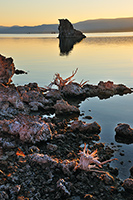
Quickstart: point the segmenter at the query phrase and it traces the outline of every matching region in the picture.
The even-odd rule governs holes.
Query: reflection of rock
[[[62,38],[78,38],[76,39],[80,38],[84,38],[87,37],[83,34],[81,33],[83,32],[74,29],[72,24],[70,23],[68,19],[59,19],[60,24],[58,28],[59,32],[59,36],[57,37]]]
[[[133,178],[133,165],[130,169],[130,173]]]
[[[68,55],[73,48],[73,47],[75,44],[80,42],[83,38],[77,38],[79,39],[75,38],[59,38],[59,45],[60,51],[60,55]]]
[[[7,84],[9,84],[11,82],[11,78],[13,75],[15,71],[14,62],[13,64],[13,59],[11,58],[5,58],[4,56],[0,55],[0,83]]]

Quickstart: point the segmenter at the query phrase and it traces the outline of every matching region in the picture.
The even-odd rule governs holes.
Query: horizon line
[[[106,18],[102,18],[88,19],[76,22],[71,22],[72,21],[67,18],[61,18],[64,19],[68,19],[72,24],[75,24],[81,22],[87,21],[91,20],[89,21],[94,20],[100,20],[113,19],[111,20],[115,19],[113,20],[118,19],[126,19],[133,18],[133,16],[131,17],[118,17]],[[29,25],[9,25],[11,26],[7,25],[0,25],[0,27],[16,27],[14,26],[23,27],[32,27],[44,25],[57,25],[56,24],[58,25],[58,23],[49,23],[51,24],[46,23],[46,24],[45,23],[43,24]]]

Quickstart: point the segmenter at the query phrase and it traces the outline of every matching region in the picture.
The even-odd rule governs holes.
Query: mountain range
[[[107,19],[99,19],[82,21],[77,23],[73,24],[74,28],[81,31],[85,33],[94,32],[122,32],[133,31],[133,17],[131,18],[125,18]],[[0,26],[0,34],[15,33],[13,34],[22,33],[44,33],[58,33],[58,24],[41,24],[43,25],[33,26],[14,26],[8,27],[4,26]]]

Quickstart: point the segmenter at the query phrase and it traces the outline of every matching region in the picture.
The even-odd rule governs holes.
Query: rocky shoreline
[[[118,172],[117,168],[112,168],[109,164],[97,165],[97,162],[104,163],[113,157],[114,150],[105,144],[96,142],[100,137],[101,127],[97,122],[87,123],[77,120],[80,114],[79,103],[89,97],[93,97],[97,96],[101,99],[105,99],[115,95],[122,95],[132,93],[131,89],[122,84],[115,84],[111,81],[105,82],[101,81],[98,85],[91,85],[86,82],[77,83],[72,80],[77,71],[75,70],[70,77],[63,79],[59,74],[55,74],[55,78],[48,87],[43,88],[38,86],[37,83],[32,83],[22,86],[16,86],[10,81],[15,72],[14,62],[12,58],[6,58],[0,54],[0,199],[4,200],[8,199],[27,200],[40,200],[44,199],[48,200],[57,199],[77,200],[88,199],[109,199],[116,200],[114,199],[128,200],[133,199],[133,166],[130,170],[130,177],[123,181],[117,178]],[[115,128],[116,135],[123,140],[128,139],[133,141],[133,130],[128,124],[120,124]],[[87,144],[87,154],[83,148],[82,144]],[[53,117],[45,117],[45,115],[53,114]],[[87,160],[92,154],[91,162]],[[57,90],[51,87],[56,84]],[[93,156],[97,150],[97,157]],[[111,162],[118,162],[116,160]],[[91,163],[96,165],[92,166]]]

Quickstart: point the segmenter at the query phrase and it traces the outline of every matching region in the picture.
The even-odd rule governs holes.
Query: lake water
[[[41,86],[48,85],[53,78],[53,76],[57,71],[64,78],[70,75],[72,71],[78,68],[78,72],[75,77],[76,81],[79,82],[83,79],[88,80],[90,84],[98,84],[99,81],[112,81],[117,84],[121,83],[133,88],[133,32],[129,33],[106,33],[86,34],[87,37],[80,42],[75,44],[72,43],[68,46],[63,47],[68,49],[66,51],[62,47],[56,34],[29,34],[25,35],[21,34],[17,35],[0,35],[0,54],[14,58],[15,68],[27,71],[28,75],[14,75],[13,82],[17,85],[22,85],[31,82],[37,82]],[[90,115],[94,118],[91,120],[83,120],[89,122],[97,121],[102,128],[102,131],[100,135],[101,139],[100,141],[107,143],[113,148],[111,143],[114,143],[115,155],[119,160],[111,163],[112,167],[119,167],[119,177],[123,179],[129,177],[129,169],[133,164],[133,159],[132,155],[133,149],[133,144],[125,144],[115,141],[115,132],[114,130],[118,123],[128,123],[133,129],[133,94],[130,94],[122,96],[115,96],[105,100],[100,100],[96,97],[87,99],[81,103],[80,108],[81,112],[83,111],[86,115]],[[124,153],[124,156],[121,156],[120,153]],[[80,115],[79,119],[83,119]]]

